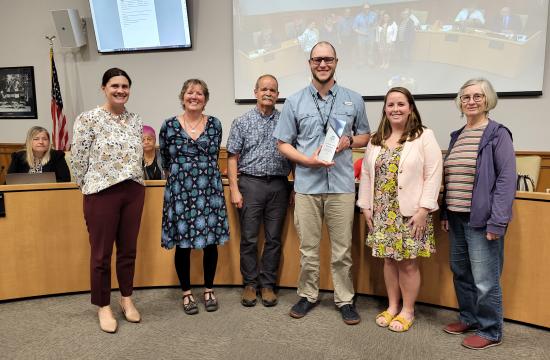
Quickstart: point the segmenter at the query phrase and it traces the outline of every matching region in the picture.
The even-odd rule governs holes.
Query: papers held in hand
[[[344,132],[346,125],[345,121],[332,118],[328,123],[326,134],[322,147],[319,153],[318,158],[323,161],[330,162],[332,161],[337,148],[339,143],[339,141]]]

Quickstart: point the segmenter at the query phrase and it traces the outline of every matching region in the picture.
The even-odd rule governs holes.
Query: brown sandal
[[[216,298],[214,297],[214,293],[211,289],[211,291],[206,291],[203,293],[205,306],[207,312],[213,312],[217,310],[218,310],[218,302]]]
[[[183,296],[183,308],[185,313],[189,315],[193,315],[198,313],[199,311],[197,304],[193,296],[193,294],[187,294]],[[188,299],[188,303],[186,305],[185,301],[186,297]]]

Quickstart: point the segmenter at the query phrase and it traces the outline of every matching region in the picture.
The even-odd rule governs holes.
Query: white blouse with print
[[[99,106],[98,108],[80,114],[75,121],[71,151],[71,163],[74,179],[85,195],[93,194],[126,180],[132,180],[144,185],[142,165],[143,152],[142,143],[142,121],[139,115],[125,111],[122,115],[116,116]]]

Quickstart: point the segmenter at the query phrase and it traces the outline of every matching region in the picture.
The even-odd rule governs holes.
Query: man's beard
[[[326,80],[322,80],[317,76],[315,72],[312,71],[312,77],[318,82],[323,85],[331,81],[334,77],[334,70],[332,70],[330,75]]]

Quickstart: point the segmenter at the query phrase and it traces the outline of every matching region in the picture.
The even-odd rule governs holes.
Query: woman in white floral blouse
[[[135,264],[136,246],[144,200],[144,187],[142,165],[143,152],[141,136],[142,132],[142,120],[138,115],[127,111],[125,106],[130,94],[131,80],[126,72],[117,68],[110,68],[103,76],[101,88],[106,98],[105,104],[92,110],[80,114],[75,121],[72,148],[72,159],[71,164],[75,181],[80,187],[84,196],[84,214],[89,234],[91,249],[90,269],[91,279],[91,302],[99,307],[98,312],[100,327],[105,332],[114,333],[118,327],[110,306],[111,274],[110,265],[114,242],[117,248],[116,272],[121,293],[120,306],[128,322],[139,322],[141,318],[131,299]]]

